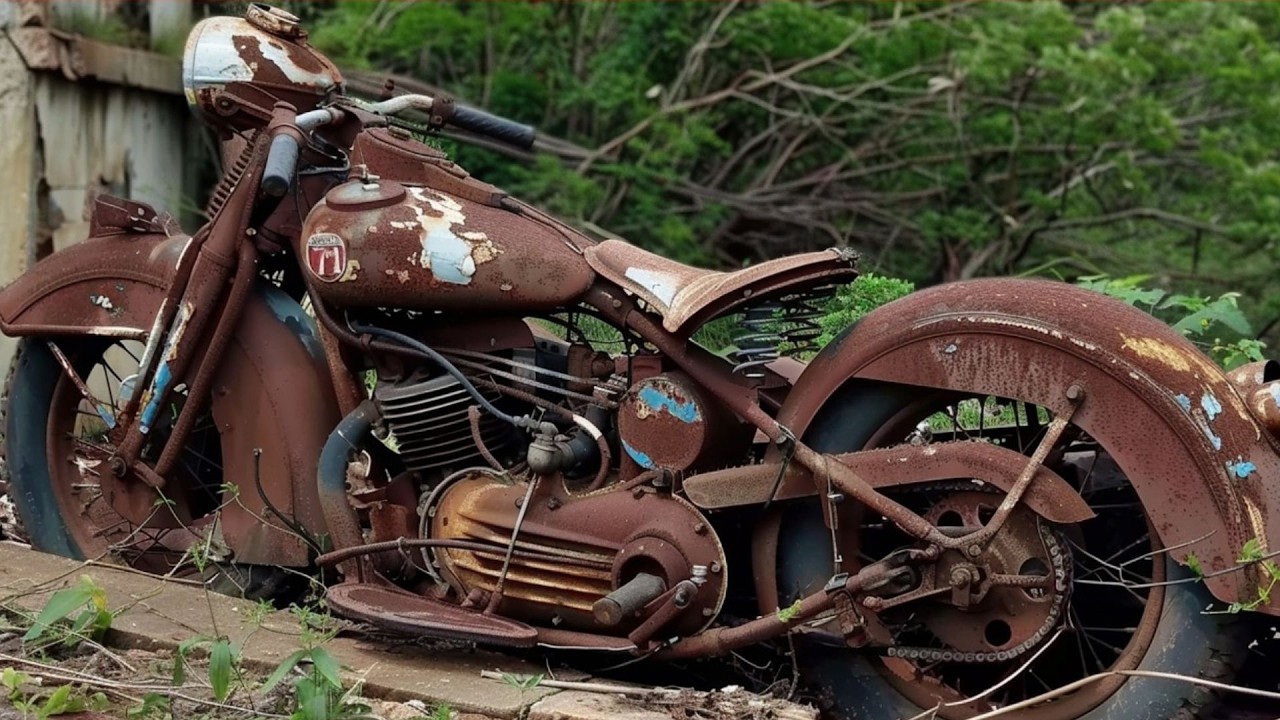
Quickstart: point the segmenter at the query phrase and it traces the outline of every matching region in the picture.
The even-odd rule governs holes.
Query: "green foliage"
[[[868,273],[859,276],[855,281],[837,292],[820,323],[823,331],[818,343],[824,345],[840,333],[874,309],[906,295],[914,291],[914,285],[910,281]]]
[[[62,643],[67,646],[74,646],[84,639],[99,640],[110,627],[114,616],[108,609],[105,590],[86,575],[80,577],[76,585],[54,592],[23,637],[23,643],[45,646]]]
[[[1249,538],[1242,547],[1236,562],[1241,565],[1256,565],[1261,569],[1262,579],[1252,600],[1232,602],[1225,611],[1228,614],[1236,614],[1243,611],[1252,611],[1270,602],[1270,596],[1276,585],[1280,580],[1280,567],[1264,550],[1261,541],[1257,538]]]
[[[509,673],[502,673],[502,681],[512,687],[522,690],[527,690],[536,688],[541,684],[544,678],[542,674],[521,675]]]
[[[797,599],[793,604],[785,608],[781,608],[776,611],[776,616],[779,621],[783,623],[789,623],[798,616],[801,608],[801,600]]]
[[[36,679],[9,666],[0,671],[0,682],[11,705],[25,717],[32,717],[40,720],[65,715],[104,710],[109,703],[104,693],[86,694],[75,687],[67,684],[57,686],[50,690],[40,687]]]
[[[458,160],[473,173],[585,226],[604,228],[678,259],[730,267],[789,252],[838,244],[861,251],[875,270],[921,284],[981,275],[1053,272],[1068,279],[1093,274],[1158,273],[1158,285],[1199,298],[1242,292],[1256,326],[1280,314],[1280,291],[1270,276],[1280,252],[1280,173],[1275,138],[1280,136],[1280,6],[1258,3],[821,3],[381,3],[341,0],[307,9],[315,43],[344,65],[412,75],[576,145],[524,165],[471,146],[457,149]]]
[[[282,661],[260,686],[260,692],[268,692],[293,674],[301,675],[293,681],[297,709],[291,717],[295,720],[326,720],[362,717],[368,714],[369,708],[358,700],[354,693],[344,690],[339,662],[322,646],[336,634],[336,627],[329,616],[306,608],[294,607],[293,611],[299,622],[301,647]]]
[[[1255,339],[1249,321],[1238,305],[1239,293],[1227,292],[1215,298],[1169,292],[1144,286],[1152,277],[1147,275],[1135,275],[1119,278],[1096,275],[1082,278],[1077,282],[1081,286],[1119,299],[1149,312],[1166,322],[1197,344],[1228,370],[1243,364],[1263,359],[1264,343]]]

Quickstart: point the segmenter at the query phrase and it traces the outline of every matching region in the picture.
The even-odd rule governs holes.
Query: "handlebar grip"
[[[296,138],[286,132],[274,137],[270,146],[260,186],[261,192],[265,195],[276,198],[282,197],[288,193],[298,166],[300,147]]]
[[[531,149],[536,139],[536,130],[531,126],[519,123],[470,107],[458,105],[449,119],[449,123],[465,130],[499,140],[523,149]]]

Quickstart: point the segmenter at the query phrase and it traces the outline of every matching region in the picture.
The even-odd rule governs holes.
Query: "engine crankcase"
[[[684,500],[647,487],[611,488],[580,495],[570,495],[559,480],[542,480],[532,496],[520,529],[503,587],[498,613],[536,625],[624,636],[655,610],[658,602],[608,628],[593,617],[592,604],[643,572],[660,577],[668,590],[683,580],[701,581],[695,567],[705,568],[705,579],[688,605],[665,626],[664,631],[686,636],[701,631],[718,614],[728,586],[724,550],[714,529],[694,506]],[[429,499],[423,524],[431,538],[467,542],[468,548],[437,547],[427,553],[429,561],[460,597],[475,603],[486,602],[499,581],[511,536],[528,487],[527,482],[513,482],[488,470],[478,469],[455,474]]]

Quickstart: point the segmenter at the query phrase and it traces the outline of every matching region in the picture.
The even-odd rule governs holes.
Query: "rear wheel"
[[[107,559],[150,572],[202,577],[216,591],[257,599],[288,600],[307,584],[305,577],[281,568],[233,564],[217,543],[217,520],[224,503],[235,499],[223,493],[220,436],[207,411],[195,424],[185,444],[176,469],[163,490],[154,489],[135,477],[116,477],[109,465],[123,431],[113,421],[131,395],[143,348],[139,343],[99,338],[59,338],[54,345],[36,337],[22,340],[6,388],[4,460],[8,475],[8,491],[32,545],[41,550],[76,559]],[[172,425],[187,398],[180,385],[159,413],[142,453],[143,462],[155,462]],[[63,358],[77,379],[61,366]]]
[[[1242,648],[1231,616],[1204,613],[1213,600],[1199,582],[1170,583],[1187,577],[1185,569],[1166,557],[1124,472],[1107,451],[1108,438],[1095,438],[1071,424],[1045,463],[1070,482],[1098,515],[1094,519],[1072,526],[1050,526],[1025,509],[1014,513],[984,554],[979,574],[1066,575],[1063,592],[989,586],[960,604],[943,586],[948,572],[970,572],[965,558],[942,556],[938,561],[940,592],[880,612],[874,620],[897,648],[883,654],[809,645],[801,649],[801,670],[844,718],[908,718],[937,707],[936,717],[965,718],[1048,692],[1090,675],[1113,670],[1152,670],[1220,680],[1229,679]],[[957,395],[924,388],[855,381],[818,418],[806,440],[822,452],[842,452],[907,443],[988,442],[1032,454],[1050,419],[1046,411],[1014,399]],[[1040,720],[1196,717],[1212,697],[1194,685],[1173,681],[1112,676],[1009,716]],[[784,603],[821,588],[832,573],[832,540],[816,502],[790,507],[781,532],[779,575]],[[987,523],[1003,494],[959,477],[954,481],[900,491],[894,496],[939,527],[970,528]],[[861,562],[875,560],[913,541],[882,518],[855,515],[842,519],[842,550],[852,545]]]

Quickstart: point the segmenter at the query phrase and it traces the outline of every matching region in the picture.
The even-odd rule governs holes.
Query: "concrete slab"
[[[545,685],[524,690],[502,681],[480,677],[483,670],[520,675],[547,674],[545,667],[497,653],[458,648],[379,644],[348,638],[335,638],[326,647],[341,663],[348,681],[363,681],[363,693],[367,698],[404,703],[419,700],[426,709],[446,704],[463,720],[526,718],[530,720],[663,720],[689,716],[692,708],[698,716],[742,720],[817,720],[814,709],[741,691],[661,693],[637,698],[584,690],[573,684],[588,677],[575,671],[556,672],[555,682],[570,681],[570,689],[558,691]],[[114,647],[169,652],[190,638],[225,636],[242,646],[242,661],[248,669],[265,675],[299,648],[297,620],[290,613],[277,612],[255,619],[251,603],[205,591],[201,586],[170,581],[113,566],[83,563],[34,551],[11,543],[0,542],[0,603],[36,614],[52,594],[88,574],[107,592],[109,608],[118,613],[105,643]]]
[[[120,612],[106,641],[113,646],[169,651],[191,637],[223,635],[243,645],[242,660],[252,670],[267,673],[298,648],[296,620],[287,613],[273,613],[260,624],[251,621],[247,602],[206,592],[198,587],[168,582],[146,575],[98,565],[90,565],[33,551],[8,543],[0,543],[0,602],[38,613],[53,592],[75,583],[80,575],[89,574],[107,591],[109,607]],[[517,674],[545,673],[543,667],[492,652],[408,647],[390,649],[347,638],[336,638],[326,648],[339,660],[349,681],[363,680],[366,697],[396,701],[421,700],[429,705],[447,704],[456,710],[499,718],[515,718],[529,705],[555,691],[547,688],[522,689],[479,677],[482,669]]]

